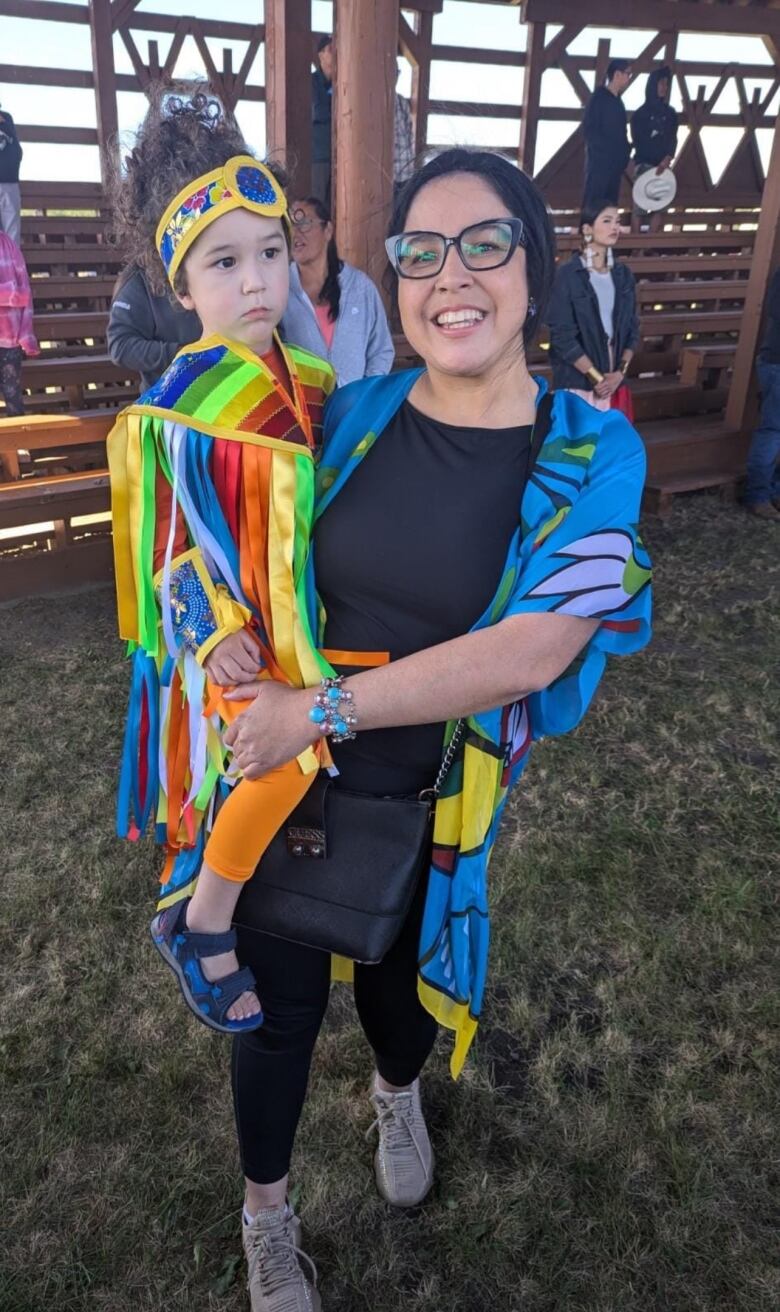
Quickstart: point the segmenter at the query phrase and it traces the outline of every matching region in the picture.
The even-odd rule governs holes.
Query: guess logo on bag
[[[326,835],[323,829],[290,825],[286,830],[287,851],[292,857],[305,858],[323,859],[327,856]]]

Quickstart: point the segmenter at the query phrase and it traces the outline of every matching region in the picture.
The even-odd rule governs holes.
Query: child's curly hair
[[[208,92],[208,85],[195,83],[189,88],[184,96],[174,95],[162,85],[154,88],[150,96],[150,107],[137,133],[134,148],[126,158],[124,171],[116,170],[111,187],[114,238],[128,264],[141,268],[153,293],[160,295],[169,289],[165,272],[155,244],[155,234],[160,219],[175,195],[196,178],[217,168],[235,155],[252,154],[234,120],[228,117],[218,100]],[[176,273],[175,291],[187,291],[183,264]],[[279,169],[274,166],[274,172],[284,186]]]

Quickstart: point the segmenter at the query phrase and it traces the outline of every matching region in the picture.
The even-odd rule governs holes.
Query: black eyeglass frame
[[[444,267],[450,247],[454,245],[462,263],[471,272],[490,271],[502,267],[511,259],[519,245],[527,246],[527,236],[525,226],[522,219],[515,217],[503,217],[476,222],[465,227],[457,236],[449,237],[437,232],[426,230],[415,230],[389,237],[385,240],[385,248],[389,262],[399,278],[418,281],[437,276]],[[464,255],[461,244],[465,235],[476,228],[482,228],[499,224],[511,228],[512,240],[507,251],[496,264],[475,268],[468,263]],[[438,267],[430,272],[419,274],[405,273],[400,269],[398,259],[398,247],[401,242],[420,236],[430,236],[439,238],[444,244],[442,259]]]

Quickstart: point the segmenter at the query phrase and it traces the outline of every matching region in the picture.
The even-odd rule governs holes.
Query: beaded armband
[[[171,561],[169,584],[171,625],[177,646],[186,648],[193,653],[201,664],[218,642],[231,633],[239,630],[251,619],[250,612],[231,597],[223,585],[215,585],[209,575],[198,549],[194,548]],[[164,571],[160,570],[153,581],[158,602],[162,607],[164,590],[163,581]]]
[[[356,735],[357,716],[351,691],[343,688],[343,676],[324,678],[316,695],[315,703],[308,715],[323,736],[329,736],[332,742],[336,744],[354,739]]]

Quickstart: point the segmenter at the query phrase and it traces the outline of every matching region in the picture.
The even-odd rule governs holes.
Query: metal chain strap
[[[462,740],[466,726],[466,718],[460,718],[456,725],[440,766],[435,782],[431,791],[435,797],[439,796],[442,787],[448,775]]]

